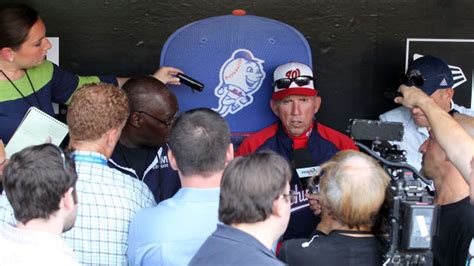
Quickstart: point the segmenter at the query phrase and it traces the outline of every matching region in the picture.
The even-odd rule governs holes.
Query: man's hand
[[[319,215],[321,212],[320,195],[316,194],[314,194],[306,193],[305,195],[309,202],[309,206],[315,215]]]
[[[431,100],[431,98],[421,90],[418,88],[413,86],[409,87],[405,85],[401,85],[398,89],[399,92],[402,93],[403,97],[399,96],[394,99],[395,103],[401,104],[410,109],[412,109],[416,107],[419,107],[422,102]]]
[[[182,72],[181,70],[176,68],[163,66],[164,67],[159,68],[153,75],[155,78],[159,80],[165,84],[179,85],[181,84],[179,78],[175,76],[179,73],[183,73]]]

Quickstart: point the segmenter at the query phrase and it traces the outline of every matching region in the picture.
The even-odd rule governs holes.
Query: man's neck
[[[356,232],[361,231],[370,231],[371,229],[370,227],[366,226],[362,226],[350,228],[349,226],[345,225],[334,219],[329,215],[325,215],[323,212],[322,215],[321,221],[318,225],[317,230],[318,230],[328,235],[331,231],[336,230],[352,231]],[[356,237],[363,236],[365,235],[356,234],[352,235],[349,233],[345,233],[345,235],[356,236]]]
[[[180,176],[181,184],[183,188],[219,188],[223,172],[223,171],[224,170],[211,173],[205,176],[201,175],[193,175],[183,176],[180,171]]]
[[[314,121],[311,125],[305,132],[298,136],[294,136],[290,134],[289,133],[286,129],[284,129],[285,133],[293,140],[292,148],[295,149],[301,149],[306,147],[309,140],[309,138],[313,129]]]
[[[99,153],[103,155],[108,159],[110,158],[111,154],[112,153],[107,151],[106,145],[103,144],[97,141],[75,141],[71,140],[70,145],[70,146],[73,150],[82,151],[95,152]]]
[[[34,231],[48,233],[60,236],[63,231],[63,224],[61,223],[57,220],[51,219],[47,220],[43,219],[33,219],[24,224],[18,220],[16,226],[16,227],[23,230]]]
[[[277,240],[279,236],[274,237],[274,233],[272,229],[266,221],[261,221],[263,222],[260,222],[249,224],[244,223],[231,225],[231,226],[240,230],[254,237],[270,250],[272,249],[273,245]]]
[[[468,184],[464,181],[463,177],[456,171],[450,171],[441,177],[433,179],[436,190],[436,194],[435,203],[442,205],[444,205],[457,202],[463,199],[469,195],[469,188]]]
[[[120,144],[128,148],[139,148],[139,146],[138,144],[134,142],[133,134],[133,130],[129,124],[128,120],[127,123],[122,131],[119,142],[120,142]]]

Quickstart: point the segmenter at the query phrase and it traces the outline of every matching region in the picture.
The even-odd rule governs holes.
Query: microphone
[[[204,88],[204,84],[184,74],[180,73],[179,72],[176,76],[180,79],[180,82],[189,87],[200,92],[202,92]]]
[[[311,154],[308,149],[304,148],[300,149],[297,149],[293,151],[291,163],[292,168],[296,171],[297,176],[302,187],[305,191],[308,187],[308,184],[311,178],[319,173],[320,166],[315,165],[313,160]]]

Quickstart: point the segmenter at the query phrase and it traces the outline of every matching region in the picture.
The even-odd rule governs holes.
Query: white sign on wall
[[[52,46],[52,48],[51,49],[47,51],[47,55],[46,58],[57,65],[59,65],[59,37],[47,37],[50,42]],[[53,103],[53,108],[55,113],[58,114],[59,112],[59,105],[55,103]]]

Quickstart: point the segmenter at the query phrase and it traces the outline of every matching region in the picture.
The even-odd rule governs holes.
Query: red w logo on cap
[[[300,69],[296,68],[298,69],[292,70],[291,70],[285,73],[285,76],[288,78],[295,78],[300,76]]]

